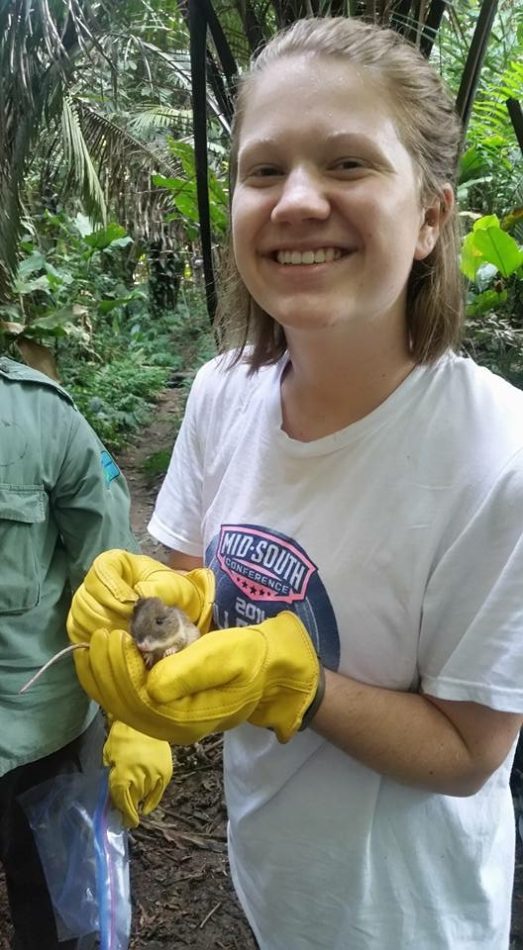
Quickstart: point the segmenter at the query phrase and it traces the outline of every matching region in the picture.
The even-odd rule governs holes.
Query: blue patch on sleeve
[[[101,462],[105,478],[108,484],[109,483],[120,475],[120,469],[108,451],[105,450],[101,452]]]

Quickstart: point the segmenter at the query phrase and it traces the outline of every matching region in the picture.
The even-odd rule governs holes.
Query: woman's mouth
[[[286,265],[308,265],[326,263],[332,262],[344,256],[344,252],[339,248],[329,247],[325,247],[314,250],[306,250],[302,251],[296,250],[280,250],[275,253],[275,259],[279,264]]]

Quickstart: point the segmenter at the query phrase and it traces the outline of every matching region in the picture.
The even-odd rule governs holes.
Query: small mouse
[[[168,607],[159,597],[146,597],[138,600],[135,604],[130,624],[130,632],[138,649],[142,653],[145,665],[149,669],[163,657],[177,653],[200,637],[200,632],[183,611],[176,607]]]
[[[157,662],[164,657],[178,652],[200,637],[200,632],[183,611],[175,607],[168,607],[159,597],[139,598],[135,604],[130,625],[130,632],[138,648],[143,655],[145,665],[149,669]],[[25,693],[49,667],[76,650],[89,649],[89,643],[76,643],[65,647],[53,656],[20,688],[19,693]]]

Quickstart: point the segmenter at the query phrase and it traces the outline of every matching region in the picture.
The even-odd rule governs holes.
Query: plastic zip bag
[[[58,776],[29,790],[18,799],[25,812],[34,835],[54,910],[59,941],[98,933],[101,950],[127,950],[130,936],[131,916],[128,847],[128,835],[123,827],[120,813],[111,805],[108,784],[108,769],[102,769],[90,774],[76,773]]]

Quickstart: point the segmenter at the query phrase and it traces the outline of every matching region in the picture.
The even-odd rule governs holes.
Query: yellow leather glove
[[[74,643],[89,641],[94,631],[100,628],[127,628],[135,603],[139,597],[160,597],[167,605],[180,607],[198,627],[202,633],[206,633],[210,626],[215,587],[214,575],[210,570],[202,568],[186,573],[179,573],[150,557],[117,549],[102,552],[94,561],[81,584],[74,595],[67,623],[69,638]]]
[[[148,672],[130,635],[121,630],[98,630],[93,634],[89,651],[75,651],[74,655],[78,676],[85,690],[113,715],[140,731],[175,744],[190,744],[209,734],[229,729],[247,720],[253,724],[273,729],[281,742],[287,742],[301,727],[305,714],[317,709],[322,698],[323,671],[305,627],[293,613],[283,612],[257,626],[212,631],[176,655],[164,658]]]
[[[113,804],[122,813],[126,827],[136,827],[140,820],[140,814],[147,815],[157,807],[172,776],[173,769],[172,752],[168,742],[155,739],[138,732],[121,722],[114,721],[103,749],[103,764],[110,767],[109,778],[109,788]]]

